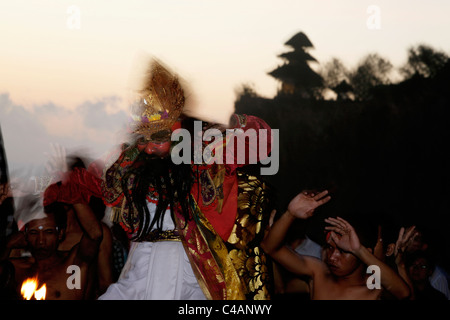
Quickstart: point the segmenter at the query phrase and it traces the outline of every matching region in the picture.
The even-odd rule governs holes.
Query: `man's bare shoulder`
[[[300,256],[303,261],[309,266],[307,267],[311,269],[316,273],[325,274],[329,272],[329,271],[325,263],[320,259],[314,256],[300,254],[297,252],[293,251],[296,255]]]

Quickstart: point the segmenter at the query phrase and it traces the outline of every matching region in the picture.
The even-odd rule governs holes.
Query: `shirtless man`
[[[84,300],[88,281],[88,272],[89,268],[96,258],[102,237],[102,227],[88,204],[75,203],[69,206],[63,203],[54,203],[46,208],[45,217],[29,221],[25,226],[24,231],[16,234],[10,240],[2,257],[9,257],[9,253],[13,248],[26,246],[31,253],[31,257],[12,258],[8,260],[13,267],[15,284],[19,293],[24,280],[38,276],[38,289],[45,283],[47,291],[45,300]],[[57,250],[63,234],[61,226],[57,224],[56,215],[65,214],[70,206],[75,210],[78,219],[84,231],[81,241],[68,252],[62,252]],[[79,266],[79,288],[73,286],[77,282],[67,278],[72,277],[73,271],[70,266]],[[4,268],[8,264],[3,261],[0,273],[12,268]]]
[[[377,265],[380,269],[381,286],[398,299],[405,299],[409,297],[410,291],[407,285],[398,274],[372,254],[372,249],[364,247],[360,242],[355,230],[348,222],[341,218],[329,218],[324,221],[331,225],[324,228],[329,231],[322,261],[314,257],[300,255],[284,246],[284,238],[291,224],[297,219],[307,219],[312,216],[316,208],[330,200],[327,190],[317,194],[312,194],[305,192],[298,194],[290,203],[287,210],[272,227],[262,244],[263,249],[285,268],[292,273],[308,277],[312,300],[335,300],[339,299],[356,300],[372,300],[379,299],[382,290],[370,289],[366,285],[368,275],[366,271],[368,265]]]

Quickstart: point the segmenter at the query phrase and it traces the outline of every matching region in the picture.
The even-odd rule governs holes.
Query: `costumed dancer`
[[[189,126],[189,120],[181,121],[185,98],[183,90],[177,77],[157,61],[152,62],[147,82],[132,109],[132,126],[136,139],[124,149],[117,160],[104,173],[103,190],[105,203],[113,207],[113,221],[117,222],[128,232],[131,242],[129,255],[120,277],[99,299],[246,299],[266,299],[270,297],[267,285],[269,279],[264,254],[259,248],[268,216],[266,191],[267,186],[256,177],[238,171],[244,164],[201,164],[187,163],[175,164],[170,157],[172,131],[183,126]],[[270,129],[264,121],[255,117],[233,115],[233,126],[239,128]],[[225,154],[236,150],[226,150],[227,138],[223,144]],[[267,151],[271,152],[269,140]]]

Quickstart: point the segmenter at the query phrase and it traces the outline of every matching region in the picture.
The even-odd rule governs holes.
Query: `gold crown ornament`
[[[171,133],[171,129],[181,114],[185,103],[185,97],[183,89],[177,76],[166,68],[157,59],[152,59],[141,89],[131,107],[131,111],[130,128],[132,132],[143,136],[147,140],[160,140],[162,136]]]

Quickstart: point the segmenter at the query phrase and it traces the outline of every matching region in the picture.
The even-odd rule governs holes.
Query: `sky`
[[[8,1],[2,0],[0,6],[0,123],[9,167],[12,172],[28,165],[42,165],[48,158],[51,143],[59,144],[71,151],[80,150],[95,158],[105,154],[122,140],[128,112],[130,85],[139,57],[151,54],[166,63],[189,84],[189,98],[196,103],[198,114],[220,122],[226,122],[233,109],[237,89],[244,84],[251,84],[260,96],[271,98],[276,94],[279,83],[266,74],[283,62],[276,56],[290,49],[283,44],[298,32],[303,31],[315,46],[310,52],[318,61],[318,68],[333,57],[340,58],[348,68],[355,67],[359,60],[369,53],[377,53],[389,60],[397,68],[406,62],[408,47],[423,43],[450,54],[450,38],[447,33],[450,28],[450,0],[370,0],[149,0],[145,1],[87,0]]]

